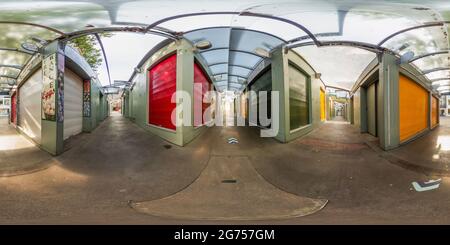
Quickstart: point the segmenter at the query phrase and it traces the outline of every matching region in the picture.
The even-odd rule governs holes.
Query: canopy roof
[[[446,0],[423,0],[373,1],[351,0],[343,1],[319,0],[276,1],[238,0],[218,1],[194,0],[148,1],[106,0],[42,1],[13,0],[0,2],[0,79],[1,89],[8,90],[16,77],[33,53],[24,49],[23,44],[38,42],[38,46],[57,38],[69,38],[84,34],[105,31],[138,32],[161,36],[165,38],[186,38],[194,43],[200,40],[211,41],[212,47],[200,52],[214,75],[217,90],[242,90],[251,71],[264,57],[259,51],[263,50],[269,52],[280,45],[285,45],[302,55],[322,77],[325,84],[349,89],[363,70],[375,56],[376,52],[387,51],[402,55],[410,51],[414,53],[414,58],[410,60],[437,89],[444,93],[450,92],[450,84],[448,27],[447,23],[450,19],[450,3]],[[114,55],[115,50],[106,50],[107,55]]]

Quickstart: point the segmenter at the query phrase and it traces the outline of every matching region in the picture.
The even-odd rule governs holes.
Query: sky
[[[165,38],[149,34],[146,35],[133,33],[116,33],[111,37],[103,37],[102,40],[106,53],[109,65],[112,84],[116,80],[128,80],[132,74],[134,69],[147,52],[160,42]],[[104,61],[98,70],[99,76],[98,74],[99,79],[103,85],[109,85],[108,75],[105,63]]]

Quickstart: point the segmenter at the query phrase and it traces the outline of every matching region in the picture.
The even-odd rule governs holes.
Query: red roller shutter
[[[176,55],[172,55],[151,68],[149,72],[149,120],[148,118],[150,124],[169,129],[175,130],[176,126],[172,123],[171,118],[172,111],[176,108],[176,104],[171,102],[172,95],[176,92]]]
[[[210,84],[209,80],[206,75],[201,68],[197,63],[194,63],[194,101],[194,106],[201,104],[197,101],[200,100],[202,101],[202,113],[201,118],[194,118],[194,126],[200,126],[204,124],[205,122],[203,116],[204,113],[208,107],[209,107],[210,103],[204,103],[203,100],[206,94],[210,89]],[[201,88],[197,85],[195,84],[202,84]],[[196,111],[196,109],[193,110]]]

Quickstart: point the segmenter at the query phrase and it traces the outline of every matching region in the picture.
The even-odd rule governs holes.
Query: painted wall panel
[[[23,132],[37,143],[40,144],[41,142],[41,93],[43,88],[42,79],[42,69],[38,69],[19,89],[19,114],[20,112],[19,121],[19,127]]]
[[[399,117],[400,125],[400,141],[406,140],[412,137],[428,127],[428,120],[429,112],[428,108],[429,102],[429,93],[425,89],[415,82],[409,78],[403,75],[400,75],[399,80],[399,107],[400,119]]]
[[[176,92],[176,64],[177,60],[176,55],[171,55],[171,56],[162,61],[150,69],[149,74],[149,101],[148,122],[153,125],[169,129],[175,130],[176,126],[172,123],[171,116],[172,112],[175,108],[176,104],[171,102],[172,95]]]
[[[80,77],[70,70],[66,68],[64,76],[64,136],[64,140],[74,135],[76,135],[82,132],[83,118],[83,81]]]
[[[431,107],[432,111],[431,120],[431,126],[434,127],[439,123],[439,99],[433,96],[432,97],[432,103]]]

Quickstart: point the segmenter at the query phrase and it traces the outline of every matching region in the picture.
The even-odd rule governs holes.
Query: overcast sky
[[[113,36],[108,38],[104,37],[102,40],[106,53],[110,68],[111,80],[112,84],[116,80],[128,80],[133,72],[134,68],[150,49],[152,49],[155,45],[164,40],[164,38],[153,35],[147,35],[131,33],[115,33]],[[102,65],[98,70],[99,78],[103,85],[108,85],[109,83],[105,62]]]

